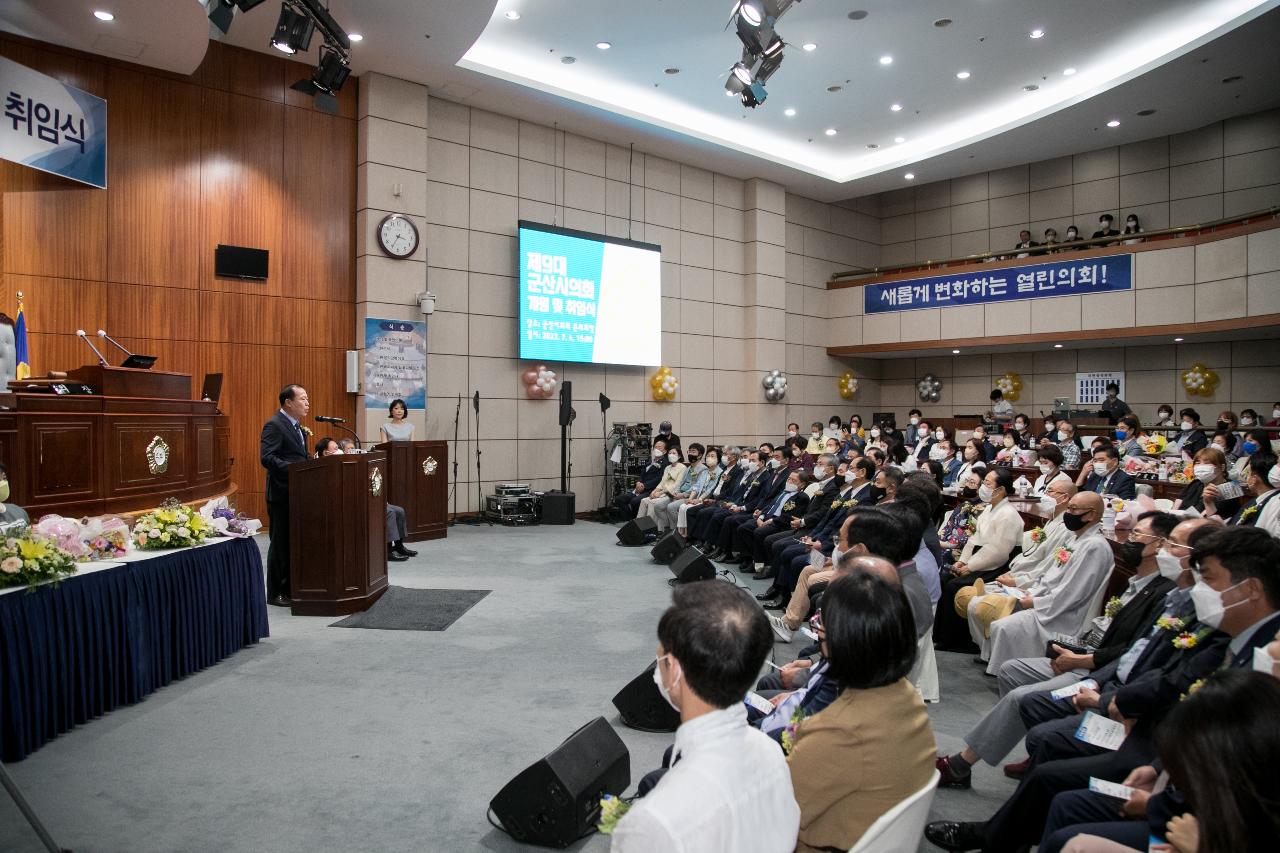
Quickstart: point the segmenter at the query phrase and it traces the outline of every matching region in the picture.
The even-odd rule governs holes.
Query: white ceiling
[[[802,194],[830,202],[901,187],[907,170],[924,182],[1186,130],[1229,116],[1280,105],[1280,64],[1274,60],[1280,28],[1280,0],[910,0],[803,0],[777,26],[790,45],[763,107],[749,111],[722,93],[724,76],[741,49],[734,33],[724,28],[732,3],[725,0],[393,0],[331,0],[330,11],[343,28],[366,36],[350,53],[355,74],[370,70],[424,83],[438,96],[568,130],[729,174],[771,178]],[[8,0],[0,5],[0,27],[48,41],[119,56],[101,45],[103,35],[143,47],[134,61],[178,71],[198,66],[208,29],[197,0]],[[272,0],[236,17],[226,42],[265,52],[280,6]],[[90,15],[94,8],[109,8],[118,18],[106,25]],[[869,12],[861,22],[846,18],[853,8]],[[941,16],[954,20],[946,29],[932,26]],[[1041,40],[1027,38],[1034,27],[1046,30]],[[819,45],[811,54],[798,47],[808,40]],[[513,23],[503,13],[514,8],[522,17]],[[602,39],[614,44],[607,52],[593,46]],[[959,69],[973,73],[967,81],[955,79]],[[1145,119],[1134,114],[1145,108],[1158,111]],[[1222,78],[1240,75],[1240,82],[1224,86]],[[308,58],[317,59],[318,35]]]

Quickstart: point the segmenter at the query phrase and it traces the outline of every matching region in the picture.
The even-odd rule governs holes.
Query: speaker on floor
[[[575,523],[575,493],[571,492],[549,491],[543,494],[541,504],[542,510],[541,523],[545,525],[571,525]]]
[[[678,532],[673,531],[658,540],[651,550],[651,556],[656,563],[668,565],[689,545]]]
[[[629,521],[618,530],[616,535],[619,542],[624,545],[631,546],[644,545],[647,533],[656,532],[657,526],[653,518],[649,517],[640,517]]]
[[[680,716],[662,696],[652,678],[657,662],[653,660],[647,668],[619,691],[612,700],[619,713],[621,721],[628,727],[649,732],[674,732],[680,724]]]
[[[623,741],[603,717],[598,717],[574,733],[552,752],[520,773],[504,786],[490,802],[490,808],[507,832],[517,841],[561,848],[568,846],[588,832],[599,820],[599,800],[605,794],[621,795],[630,783],[629,753]]]
[[[716,572],[715,567],[698,548],[690,546],[676,556],[669,566],[678,583],[687,583],[715,578]]]

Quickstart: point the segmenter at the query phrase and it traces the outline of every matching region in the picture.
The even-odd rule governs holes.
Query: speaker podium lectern
[[[404,508],[406,519],[406,541],[413,542],[446,537],[448,528],[448,444],[443,441],[387,441],[376,445],[371,450],[386,454],[388,462],[387,500]]]
[[[292,613],[299,615],[344,615],[365,610],[384,593],[388,585],[385,505],[388,485],[388,462],[384,453],[323,456],[289,466],[291,583]]]

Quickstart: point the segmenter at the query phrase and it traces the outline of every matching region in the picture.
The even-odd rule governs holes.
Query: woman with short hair
[[[401,399],[395,399],[388,406],[388,421],[379,427],[380,435],[382,442],[399,441],[413,441],[414,425],[407,421],[407,407],[405,401]]]

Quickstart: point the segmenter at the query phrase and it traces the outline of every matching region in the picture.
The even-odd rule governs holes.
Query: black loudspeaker
[[[572,401],[572,382],[568,380],[562,382],[560,386],[559,426],[569,426],[573,418]]]
[[[649,732],[674,732],[680,724],[680,716],[662,696],[653,680],[653,672],[656,666],[655,660],[614,696],[612,700],[624,725],[636,729]]]
[[[650,517],[640,517],[629,521],[618,530],[616,535],[619,542],[624,545],[631,546],[638,546],[643,545],[647,534],[656,531],[657,527],[656,522]]]
[[[716,571],[714,566],[697,547],[688,547],[677,556],[670,564],[670,568],[678,583],[687,583],[715,578]]]
[[[673,531],[657,541],[651,550],[651,556],[656,563],[667,565],[671,563],[684,549],[688,547],[688,543],[677,532]]]
[[[541,522],[545,525],[571,525],[575,523],[575,493],[569,492],[550,491],[543,494],[541,503],[542,511]]]
[[[503,787],[490,803],[490,808],[507,832],[517,841],[562,848],[578,840],[598,822],[599,802],[604,794],[621,795],[630,783],[629,753],[623,741],[603,717],[598,717],[574,733],[552,752],[520,773]]]

